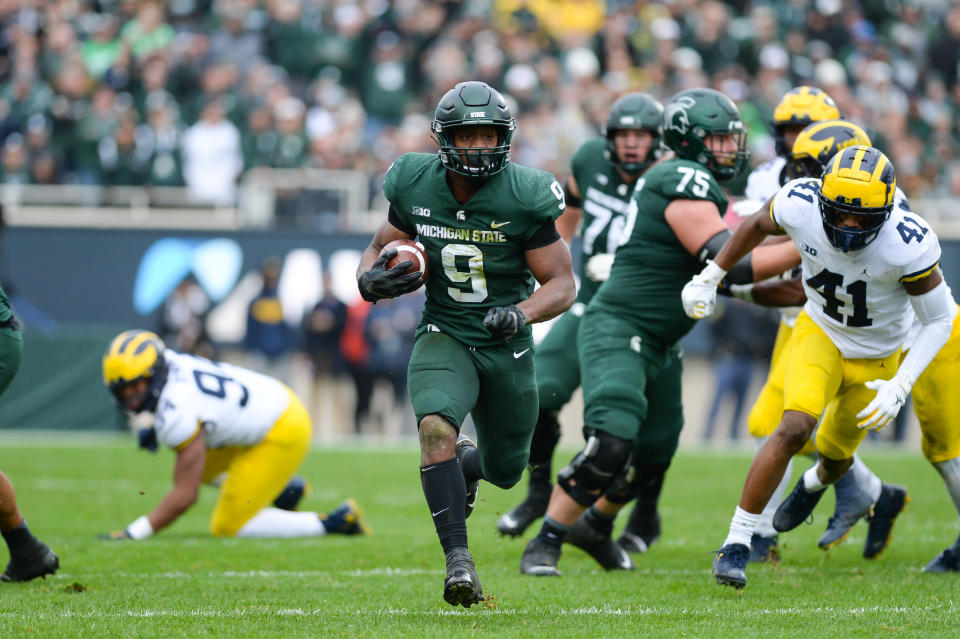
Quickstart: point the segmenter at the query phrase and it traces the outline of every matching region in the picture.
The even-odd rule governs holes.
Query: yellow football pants
[[[312,427],[309,415],[299,398],[289,388],[290,404],[261,442],[249,447],[226,447],[207,451],[203,480],[206,484],[224,472],[228,475],[220,487],[220,494],[210,520],[210,532],[216,536],[233,536],[257,513],[273,501],[284,488],[307,454],[311,439]]]
[[[816,448],[826,459],[841,460],[851,458],[868,431],[857,427],[857,415],[875,396],[876,392],[865,387],[865,382],[877,379],[889,379],[895,374],[899,359],[899,350],[885,358],[865,358],[845,359],[827,335],[805,313],[801,313],[795,325],[786,365],[784,410],[800,411],[815,417],[822,416],[816,436]]]
[[[960,313],[954,319],[952,332],[947,342],[920,376],[912,389],[913,404],[922,432],[922,448],[924,456],[933,464],[960,457],[960,403],[957,399],[955,385],[960,379]]]

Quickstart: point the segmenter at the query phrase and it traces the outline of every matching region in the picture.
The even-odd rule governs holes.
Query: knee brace
[[[575,456],[571,463],[558,474],[558,483],[567,494],[580,505],[588,507],[593,504],[614,480],[629,460],[633,442],[603,432],[585,429],[585,434],[589,433],[586,445],[582,451]]]
[[[605,493],[606,499],[612,503],[619,504],[625,504],[634,498],[639,503],[651,503],[655,505],[659,498],[668,464],[655,464],[631,463],[615,479],[607,489]]]

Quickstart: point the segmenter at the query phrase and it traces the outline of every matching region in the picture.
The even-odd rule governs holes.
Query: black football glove
[[[363,273],[358,280],[358,285],[362,299],[374,303],[380,299],[387,298],[393,298],[415,290],[422,284],[421,273],[404,273],[407,269],[413,266],[413,262],[408,260],[399,263],[390,269],[386,269],[387,262],[398,254],[397,249],[391,249],[378,257],[369,270]]]
[[[510,306],[496,307],[489,309],[483,321],[484,326],[497,338],[505,342],[509,342],[524,326],[526,322],[526,318],[523,312],[515,306],[511,305]]]

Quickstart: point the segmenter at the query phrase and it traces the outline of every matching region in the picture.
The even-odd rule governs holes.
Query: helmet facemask
[[[704,135],[701,143],[703,147],[702,155],[698,162],[705,165],[712,174],[719,180],[728,180],[737,176],[746,166],[749,159],[749,153],[746,149],[746,131],[741,128],[736,130],[708,133]],[[728,145],[716,141],[723,137],[728,137],[734,140],[735,150],[724,151],[723,147]],[[712,137],[712,141],[708,142]]]
[[[888,218],[892,209],[892,205],[877,209],[870,209],[863,207],[834,201],[827,198],[820,192],[818,196],[823,227],[831,243],[844,252],[859,250],[865,247],[877,237],[883,225]],[[860,225],[856,227],[845,226],[842,222],[843,216],[856,215]]]
[[[443,123],[434,120],[432,135],[439,148],[439,156],[444,166],[456,173],[470,177],[481,178],[492,176],[505,168],[510,160],[512,138],[515,130],[515,123],[512,119],[508,124],[468,121],[456,123]],[[497,144],[491,147],[458,147],[454,141],[454,131],[457,127],[491,125],[497,130]]]

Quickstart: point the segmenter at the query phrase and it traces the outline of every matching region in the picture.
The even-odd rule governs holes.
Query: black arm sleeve
[[[390,204],[388,212],[388,221],[395,227],[413,237],[417,237],[417,232],[415,228],[411,228],[400,216],[392,204]]]
[[[566,205],[571,207],[582,208],[582,201],[581,197],[573,195],[570,188],[570,183],[568,179],[564,186],[564,191],[565,201]]]
[[[554,220],[549,220],[535,231],[531,237],[527,241],[524,247],[525,251],[542,248],[562,238],[556,228]]]
[[[749,253],[730,268],[723,281],[728,284],[745,284],[754,282],[751,254]],[[709,260],[713,260],[720,251],[732,234],[730,230],[725,229],[712,236],[701,248],[697,254],[698,259],[704,264]]]

